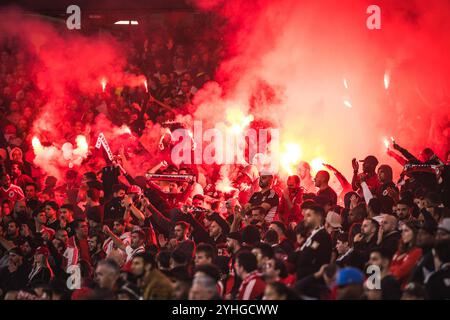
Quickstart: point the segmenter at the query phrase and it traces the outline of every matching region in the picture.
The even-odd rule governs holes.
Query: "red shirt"
[[[292,209],[289,211],[287,203],[283,194],[280,198],[280,204],[278,214],[279,217],[283,223],[288,224],[291,222],[295,222],[298,223],[303,220],[303,216],[301,213],[301,209],[300,207],[302,203],[303,192],[301,188],[297,193],[293,194],[289,194],[289,198],[292,204]]]
[[[10,200],[13,204],[18,200],[20,200],[24,199],[24,194],[22,190],[19,186],[12,184],[11,184],[8,189],[5,190],[2,186],[0,189],[0,201],[2,201],[6,199]]]
[[[238,300],[254,300],[259,299],[263,296],[266,285],[261,276],[257,271],[253,271],[248,275],[246,279],[244,279],[240,287],[238,294]]]
[[[401,254],[397,251],[393,258],[391,263],[390,270],[393,276],[396,277],[399,282],[403,285],[406,283],[413,269],[422,255],[422,249],[416,247],[403,254]]]

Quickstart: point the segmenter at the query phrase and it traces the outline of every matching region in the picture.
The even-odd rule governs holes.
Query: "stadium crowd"
[[[3,43],[0,60],[0,100],[1,116],[0,157],[1,161],[0,194],[0,299],[134,299],[224,299],[228,300],[353,299],[450,299],[450,156],[441,160],[427,147],[417,157],[395,143],[389,153],[404,168],[400,178],[394,177],[392,168],[371,155],[360,161],[348,159],[354,173],[351,181],[330,165],[312,176],[309,164],[301,161],[297,173],[283,181],[276,173],[260,170],[253,164],[233,166],[228,175],[236,191],[226,193],[216,189],[218,166],[175,166],[167,160],[135,174],[119,169],[117,161],[89,171],[67,168],[62,179],[49,175],[34,163],[30,132],[33,124],[46,101],[27,74],[29,59],[11,39]],[[151,124],[173,120],[175,113],[189,114],[192,97],[213,75],[221,54],[220,46],[200,41],[187,45],[156,38],[150,43],[132,48],[128,68],[147,75],[150,95],[142,88],[127,88],[109,95],[82,96],[69,102],[59,102],[58,109],[72,119],[65,131],[65,139],[72,142],[101,112],[116,126],[127,125],[135,135],[141,136]],[[337,194],[330,184],[330,172],[340,183],[343,191]],[[146,179],[147,173],[160,175],[159,179]],[[122,165],[126,170],[126,155],[122,154]]]

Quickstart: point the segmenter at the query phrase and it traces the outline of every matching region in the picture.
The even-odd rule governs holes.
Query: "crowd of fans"
[[[33,163],[30,133],[32,124],[46,102],[26,74],[27,58],[11,40],[2,46],[0,66],[0,101],[2,124],[0,143],[1,174],[0,181],[0,299],[183,299],[270,300],[305,299],[450,299],[450,197],[449,158],[441,160],[427,147],[417,158],[396,143],[390,153],[404,168],[399,181],[395,180],[391,166],[380,165],[376,157],[369,155],[362,161],[352,160],[353,175],[351,182],[329,164],[312,178],[309,163],[301,162],[297,173],[283,181],[276,173],[259,170],[255,165],[231,166],[228,174],[236,191],[226,193],[214,188],[219,170],[217,166],[178,166],[163,161],[152,169],[144,168],[136,176],[119,169],[116,161],[94,171],[82,172],[68,168],[62,180],[47,174]],[[138,136],[145,130],[147,121],[162,123],[174,116],[173,110],[188,114],[191,98],[213,74],[221,53],[220,47],[200,42],[190,46],[155,39],[151,43],[135,48],[130,57],[130,70],[139,70],[148,76],[150,96],[145,94],[144,88],[125,88],[108,96],[82,97],[59,106],[58,110],[72,115],[65,139],[72,142],[99,113],[104,113],[116,126],[127,124]],[[339,195],[329,184],[331,171],[343,187]],[[172,175],[173,179],[147,180],[145,173]],[[126,157],[122,156],[122,165],[126,170]]]

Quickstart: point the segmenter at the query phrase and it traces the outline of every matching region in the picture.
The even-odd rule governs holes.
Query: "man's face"
[[[30,185],[29,185],[25,187],[25,193],[24,191],[26,199],[32,199],[36,197],[36,190],[34,186]]]
[[[239,276],[242,280],[242,277],[244,273],[245,270],[244,269],[240,264],[238,259],[236,259],[235,264],[235,269],[238,277]]]
[[[125,229],[124,225],[119,223],[120,222],[114,221],[113,226],[113,233],[118,236],[122,235]]]
[[[36,217],[37,222],[41,224],[46,224],[47,220],[46,213],[42,211],[38,213]]]
[[[383,232],[386,233],[388,233],[394,231],[396,227],[396,221],[394,217],[390,216],[384,216],[381,221],[381,227],[383,228]]]
[[[205,252],[201,251],[197,251],[195,255],[195,266],[198,266],[212,263],[212,258],[208,257]]]
[[[20,245],[20,249],[25,256],[29,256],[27,255],[31,254],[32,248],[29,243],[30,242],[26,241],[24,243]]]
[[[291,177],[290,176],[287,180],[287,185],[288,189],[293,190],[299,187],[299,184],[297,184],[295,179]]]
[[[95,253],[97,251],[98,241],[97,237],[95,236],[91,237],[89,237],[88,240],[89,251]]]
[[[56,212],[50,205],[46,205],[45,207],[45,211],[48,219],[50,220],[54,220],[52,219],[56,218]]]
[[[19,201],[17,201],[15,207],[15,211],[18,212],[25,212],[27,210],[26,203],[25,201],[21,200]]]
[[[271,186],[272,180],[273,179],[272,176],[264,175],[262,176],[260,176],[259,182],[259,186],[262,188],[266,188]]]
[[[405,220],[409,218],[411,213],[410,207],[408,205],[404,204],[397,204],[397,215],[400,221],[401,220]]]
[[[378,178],[380,182],[384,183],[386,181],[386,177],[387,178],[385,173],[384,170],[378,170]]]
[[[181,88],[182,92],[186,94],[190,92],[190,88],[188,82],[186,81],[182,81],[181,84]]]
[[[143,276],[145,272],[145,267],[144,260],[141,258],[143,257],[134,257],[131,264],[131,273],[136,276],[139,277]]]
[[[80,236],[85,237],[87,237],[89,232],[89,227],[87,222],[85,221],[81,222],[80,221],[79,228],[77,230],[77,232]]]
[[[137,233],[132,233],[131,236],[131,241],[130,246],[134,249],[135,249],[142,245],[142,241]]]
[[[107,266],[103,264],[99,264],[97,267],[95,277],[96,275],[96,281],[101,289],[112,289],[114,286],[118,278],[118,274],[117,274]]]
[[[18,164],[13,164],[11,168],[11,172],[14,178],[15,177],[19,177],[21,175],[21,171]]]
[[[72,213],[66,208],[61,208],[60,211],[60,219],[64,220],[65,221],[70,221],[72,217]]]
[[[252,210],[251,213],[250,221],[254,223],[262,223],[264,220],[264,216],[260,209],[256,209],[258,210]]]
[[[176,239],[176,240],[181,241],[185,240],[184,239],[184,230],[180,225],[176,225],[174,228],[174,235]]]
[[[209,235],[214,238],[219,236],[220,235],[222,231],[221,227],[217,224],[218,223],[214,221],[210,224],[209,229]]]
[[[8,257],[9,258],[9,262],[19,266],[22,265],[23,259],[23,257],[14,253],[10,253]]]
[[[3,203],[2,206],[2,215],[5,216],[10,214],[11,213],[11,209],[9,204],[7,203]]]
[[[1,182],[2,187],[7,188],[11,185],[11,179],[9,175],[7,174],[2,177]]]
[[[160,77],[160,83],[161,85],[165,85],[167,84],[169,80],[167,75],[166,74],[162,74]]]
[[[14,236],[18,234],[19,230],[19,229],[16,223],[14,222],[10,222],[8,225],[7,234],[11,236]]]
[[[382,265],[382,260],[381,256],[379,252],[373,252],[370,254],[369,263],[370,265],[374,265],[380,267],[381,269]]]
[[[324,182],[323,175],[319,173],[317,173],[314,179],[314,182],[316,187],[320,187],[323,183]]]
[[[55,238],[61,241],[65,244],[67,243],[69,238],[68,235],[67,231],[63,229],[57,230]]]
[[[280,271],[275,269],[275,260],[273,259],[268,259],[263,265],[263,269],[262,267],[263,273],[264,278],[275,279],[279,276]]]
[[[236,247],[237,247],[237,240],[229,238],[228,237],[226,242],[227,248],[227,250],[230,252],[234,252]]]
[[[366,237],[367,237],[375,233],[374,227],[370,220],[364,220],[361,226],[361,234]]]
[[[363,172],[366,173],[370,173],[374,171],[375,167],[370,162],[366,161],[364,161],[363,164]]]
[[[344,242],[340,240],[337,240],[336,247],[337,252],[341,255],[344,254],[348,251],[349,247],[349,246],[348,242]]]
[[[203,208],[204,202],[203,200],[199,199],[194,199],[192,203],[193,206],[199,208]]]
[[[312,228],[316,227],[318,223],[316,215],[313,210],[309,209],[306,209],[304,215],[305,226],[308,228]]]

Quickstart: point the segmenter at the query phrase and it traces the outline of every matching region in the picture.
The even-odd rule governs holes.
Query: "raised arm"
[[[117,248],[121,249],[121,250],[125,251],[126,246],[122,240],[113,233],[107,225],[104,225],[103,228],[103,232],[109,236]]]

